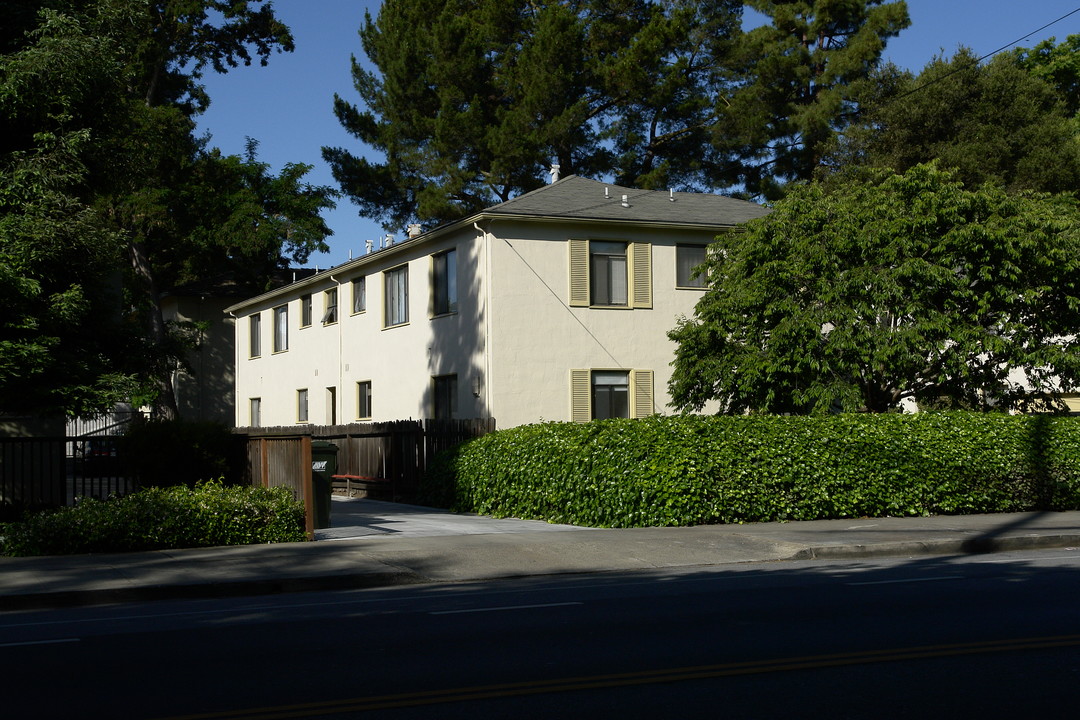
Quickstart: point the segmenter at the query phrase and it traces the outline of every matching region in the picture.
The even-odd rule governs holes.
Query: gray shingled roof
[[[769,209],[757,204],[714,194],[642,190],[622,187],[572,175],[556,182],[482,211],[487,215],[546,217],[569,219],[670,223],[684,225],[726,226],[739,224],[768,214]],[[624,207],[621,200],[625,194],[629,207]]]

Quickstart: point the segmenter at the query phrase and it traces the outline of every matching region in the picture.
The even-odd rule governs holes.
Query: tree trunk
[[[129,246],[130,258],[133,271],[146,299],[142,309],[149,339],[161,355],[153,370],[155,384],[158,392],[153,402],[151,416],[156,419],[169,420],[178,419],[179,413],[172,378],[172,370],[169,366],[167,352],[168,338],[160,303],[160,298],[153,272],[143,242],[133,241]]]

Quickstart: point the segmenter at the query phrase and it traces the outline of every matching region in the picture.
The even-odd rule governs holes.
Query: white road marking
[[[860,582],[845,583],[848,585],[853,586],[875,585],[898,584],[937,581],[960,579],[964,579],[963,576],[941,576],[939,577],[915,578],[891,580]]]
[[[80,638],[67,638],[63,639],[45,640],[35,641],[31,641],[8,643],[4,643],[0,644],[0,648],[51,644],[70,643],[79,642]]]
[[[528,609],[568,606],[583,605],[583,602],[563,602],[561,603],[538,604],[528,605],[508,606],[481,608],[428,612],[432,615],[442,615],[474,613]]]

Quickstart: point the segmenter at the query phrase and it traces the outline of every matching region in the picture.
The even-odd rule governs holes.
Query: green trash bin
[[[327,441],[312,441],[312,470],[314,505],[314,528],[319,529],[330,527],[330,512],[332,489],[332,476],[337,473],[337,454],[339,449],[334,443]]]

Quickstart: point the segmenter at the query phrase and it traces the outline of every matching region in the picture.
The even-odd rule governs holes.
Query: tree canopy
[[[823,145],[844,122],[850,105],[846,88],[878,64],[885,41],[908,24],[905,2],[812,0],[669,0],[451,0],[434,9],[426,0],[385,0],[375,18],[368,15],[359,36],[372,71],[353,58],[352,71],[360,106],[336,95],[333,110],[346,130],[383,158],[369,161],[346,148],[324,148],[323,154],[345,193],[359,206],[361,215],[380,220],[389,230],[417,219],[429,225],[452,220],[543,185],[553,161],[563,173],[610,177],[619,184],[644,188],[729,189],[772,195],[784,181],[809,177],[821,158]],[[742,29],[743,5],[753,7],[772,22],[744,34]]]
[[[269,274],[291,258],[302,262],[330,234],[318,212],[332,204],[333,191],[304,184],[305,165],[288,165],[277,176],[255,158],[254,143],[245,157],[225,156],[194,135],[193,117],[209,102],[197,80],[206,67],[219,71],[293,47],[288,31],[259,0],[237,2],[221,0],[14,0],[0,40],[0,253],[6,264],[0,276],[0,294],[12,300],[0,322],[0,389],[6,410],[82,412],[108,406],[120,398],[150,401],[165,416],[176,413],[170,374],[184,359],[183,339],[163,321],[160,303],[162,293],[192,279],[233,272],[255,290],[264,289]]]
[[[896,409],[907,399],[922,407],[1017,408],[1043,402],[1046,393],[1075,390],[1080,382],[1080,216],[1075,199],[1066,195],[1010,194],[992,183],[968,190],[952,173],[933,165],[917,165],[901,174],[878,170],[862,183],[810,184],[793,188],[766,218],[750,222],[745,231],[721,235],[704,264],[709,286],[691,318],[682,319],[669,336],[678,344],[670,390],[677,408],[699,410],[716,400],[723,411],[816,413],[834,410],[881,412]]]
[[[971,187],[991,180],[1012,191],[1030,189],[1048,192],[1071,192],[1080,186],[1080,137],[1067,109],[1068,96],[1012,54],[1000,55],[981,65],[972,51],[962,48],[950,59],[935,58],[916,76],[890,65],[876,71],[868,82],[860,84],[860,119],[847,128],[829,164],[842,174],[854,166],[887,167],[901,173],[920,163],[937,159],[942,167],[955,170],[958,178]],[[1049,51],[1037,57],[1056,55]]]

